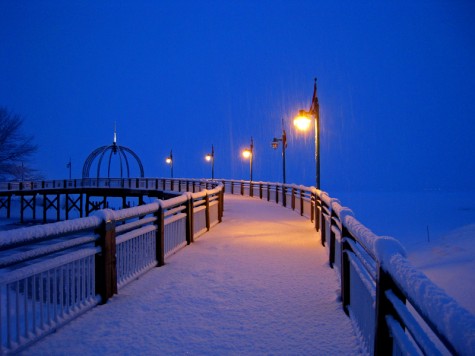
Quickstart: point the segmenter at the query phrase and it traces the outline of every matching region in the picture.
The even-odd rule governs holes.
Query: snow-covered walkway
[[[226,195],[223,222],[192,244],[166,260],[167,265],[155,269],[125,287],[105,305],[97,307],[31,347],[25,354],[108,354],[144,354],[240,355],[259,354],[312,355],[359,354],[359,346],[350,321],[343,312],[338,299],[338,284],[335,272],[328,267],[326,254],[312,225],[308,220],[289,210],[268,202],[250,198]]]

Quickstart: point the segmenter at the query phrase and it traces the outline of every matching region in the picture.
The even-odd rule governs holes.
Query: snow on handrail
[[[36,242],[44,239],[75,232],[99,227],[102,221],[99,216],[89,216],[91,217],[80,218],[72,220],[58,222],[42,225],[27,227],[4,231],[0,231],[0,250],[23,244]]]

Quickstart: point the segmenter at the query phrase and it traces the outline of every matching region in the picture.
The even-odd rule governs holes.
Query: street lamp
[[[170,154],[166,159],[166,163],[170,165],[171,171],[171,178],[173,178],[173,156],[172,151],[171,149]]]
[[[282,142],[282,150],[283,170],[283,184],[287,183],[286,182],[286,156],[285,154],[287,146],[287,142],[286,133],[284,129],[283,128],[281,138],[276,138],[274,137],[271,143],[271,145],[273,149],[277,149],[279,145],[279,142]]]
[[[310,128],[311,124],[312,118],[314,118],[315,126],[315,150],[316,172],[316,188],[320,190],[320,141],[319,137],[320,129],[319,108],[319,104],[317,94],[317,80],[315,77],[314,87],[314,91],[311,105],[309,111],[300,110],[298,115],[294,119],[294,125],[298,131],[306,131]]]
[[[254,180],[253,179],[253,169],[252,171],[253,165],[253,138],[251,137],[250,147],[249,148],[245,148],[242,152],[242,157],[245,159],[249,159],[250,161],[250,181]]]
[[[211,153],[209,153],[205,156],[205,160],[208,162],[211,162],[212,166],[212,180],[214,180],[214,147],[212,144],[212,148]]]

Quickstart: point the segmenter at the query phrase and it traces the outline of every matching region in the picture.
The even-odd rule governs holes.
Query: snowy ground
[[[124,288],[105,305],[97,307],[33,346],[25,354],[189,354],[212,355],[235,354],[280,354],[311,355],[358,354],[360,349],[349,318],[343,312],[338,297],[339,286],[335,272],[328,267],[327,256],[312,225],[308,220],[289,210],[265,201],[226,195],[224,221],[191,245],[169,258],[165,266],[153,270]]]

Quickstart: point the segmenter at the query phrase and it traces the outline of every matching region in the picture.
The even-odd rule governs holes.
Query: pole
[[[251,151],[250,160],[250,180],[252,183],[253,177],[253,139],[251,136],[250,153]]]
[[[314,93],[311,107],[311,111],[315,119],[315,150],[316,172],[316,188],[320,190],[320,126],[319,109],[319,105],[317,93],[317,78],[315,78],[314,87]]]
[[[212,159],[212,180],[214,180],[214,145],[212,145],[211,157]]]
[[[173,158],[172,149],[170,152],[170,157],[171,161],[170,166],[171,164],[171,178],[173,178],[173,162],[174,164],[173,160],[174,162]]]
[[[282,139],[282,148],[283,166],[283,184],[286,184],[286,144],[287,146],[286,139],[286,134],[285,130],[283,130]]]

